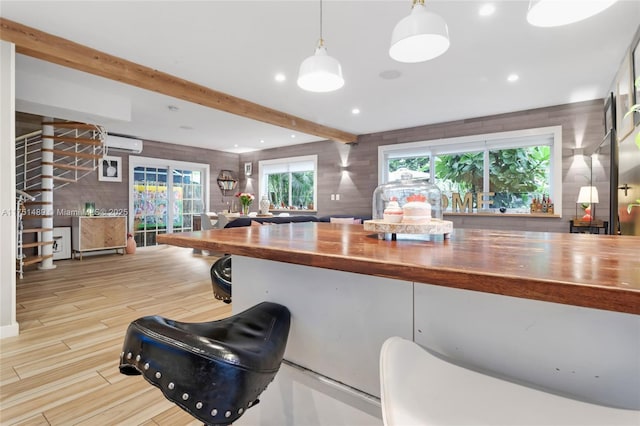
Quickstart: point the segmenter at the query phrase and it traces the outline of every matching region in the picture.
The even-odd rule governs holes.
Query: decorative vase
[[[94,215],[96,210],[95,207],[95,203],[93,202],[86,202],[85,205],[84,214],[87,216],[92,216]]]
[[[127,240],[125,251],[128,254],[135,254],[137,246],[137,244],[135,240],[132,235],[129,234]]]
[[[249,213],[250,204],[242,204],[241,209],[242,207],[242,214],[243,216],[247,216]]]
[[[267,215],[269,212],[270,204],[271,204],[269,200],[266,195],[264,197],[263,195],[259,204],[260,214],[263,215]]]

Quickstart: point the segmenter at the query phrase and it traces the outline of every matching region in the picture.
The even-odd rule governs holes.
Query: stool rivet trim
[[[247,406],[249,408],[252,406],[253,402],[251,401],[250,400]]]
[[[149,363],[145,363],[144,365],[144,369],[147,370],[150,368],[150,364]]]
[[[187,393],[183,393],[182,398],[184,400],[188,400],[189,396]]]
[[[232,411],[226,411],[225,413],[225,417],[228,418],[230,417],[232,413],[230,412]]]
[[[202,402],[197,402],[195,406],[196,408],[197,409],[201,409],[203,405]]]
[[[217,409],[213,409],[210,414],[211,414],[211,416],[215,417],[217,415],[218,411]]]
[[[132,357],[132,353],[130,352],[126,354],[128,355],[126,356],[129,361]]]
[[[168,389],[173,390],[175,386],[173,382],[170,382],[168,385]]]
[[[120,357],[123,357],[124,355],[124,351],[122,351],[120,355]]]
[[[155,374],[155,378],[160,379],[162,375],[161,376],[161,372],[156,372]]]
[[[138,354],[135,359],[138,363],[141,359],[141,355]]]
[[[244,409],[243,411],[243,408],[239,408],[238,413],[239,415],[243,413]]]

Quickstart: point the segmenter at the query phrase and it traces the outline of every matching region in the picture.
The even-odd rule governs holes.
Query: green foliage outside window
[[[388,168],[389,172],[394,172],[400,169],[405,168],[414,171],[429,173],[430,169],[430,160],[428,156],[423,156],[421,157],[414,157],[400,158],[390,159],[388,163]]]
[[[277,208],[281,208],[288,205],[289,193],[289,183],[290,173],[278,173],[276,174],[271,174],[267,175],[269,199],[272,205],[273,205]]]
[[[290,172],[270,174],[267,175],[267,180],[269,199],[271,203],[277,208],[288,208],[293,207],[305,209],[314,202],[314,171],[304,171],[302,172]]]
[[[535,146],[531,147],[489,151],[489,191],[495,193],[493,199],[495,207],[520,208],[527,207],[534,197],[549,193],[550,146]],[[483,192],[484,158],[484,152],[440,155],[435,158],[436,182],[444,192],[472,193]]]
[[[447,191],[458,192],[462,194],[469,192],[481,192],[483,188],[483,178],[484,164],[482,152],[468,153],[449,155],[440,155],[435,158],[435,173],[437,183],[443,191]]]
[[[313,202],[314,178],[314,171],[306,171],[304,172],[297,172],[291,173],[292,180],[291,191],[291,201],[293,205],[303,209],[307,208]]]

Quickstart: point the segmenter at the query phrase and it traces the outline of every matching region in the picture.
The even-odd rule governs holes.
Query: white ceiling
[[[313,53],[319,35],[319,1],[39,1],[0,1],[0,13],[2,17],[253,102],[358,135],[605,97],[610,90],[621,61],[640,22],[640,0],[622,0],[595,17],[563,27],[539,29],[526,23],[527,0],[493,1],[497,10],[492,17],[479,17],[478,10],[485,1],[427,1],[427,8],[443,16],[449,27],[451,48],[439,58],[420,64],[399,64],[388,57],[389,40],[394,25],[410,12],[410,0],[376,1],[323,1],[323,34],[329,53],[341,62],[346,83],[340,91],[322,94],[304,92],[295,85],[300,61]],[[315,136],[300,134],[291,139],[292,132],[54,65],[17,55],[17,99],[21,96],[20,89],[39,76],[66,81],[131,100],[133,119],[129,122],[61,111],[57,118],[99,120],[110,132],[154,140],[238,153],[318,140]],[[517,73],[521,78],[515,83],[507,83],[507,75]],[[288,77],[282,84],[273,79],[279,71]],[[392,71],[401,76],[389,80],[380,76]],[[350,112],[356,107],[362,111],[358,116]],[[170,112],[168,105],[178,106],[178,111]]]

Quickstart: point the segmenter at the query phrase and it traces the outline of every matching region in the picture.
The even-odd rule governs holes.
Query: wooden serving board
[[[409,238],[410,239],[417,239],[421,235],[428,237],[431,236],[444,236],[446,239],[453,230],[453,222],[444,220],[434,219],[427,223],[422,224],[392,223],[379,220],[368,220],[363,223],[365,231],[377,232],[380,239],[388,239],[392,240]]]

